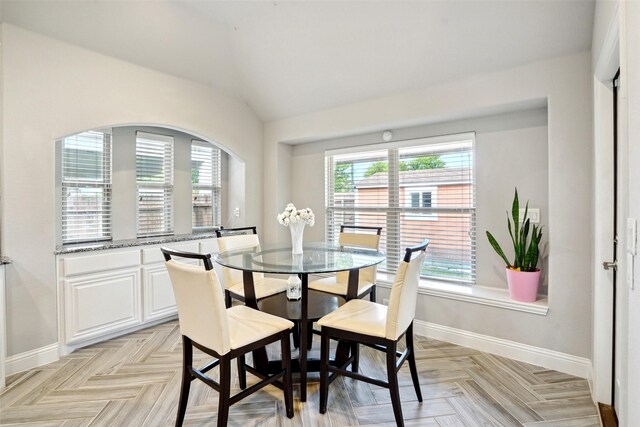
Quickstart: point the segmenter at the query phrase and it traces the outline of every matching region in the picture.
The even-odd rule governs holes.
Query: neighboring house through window
[[[59,142],[61,150],[61,194],[62,243],[68,243],[109,240],[111,235],[111,134],[98,131],[88,131],[65,138]]]
[[[380,266],[379,271],[395,272],[400,261],[404,248],[420,243],[425,237],[431,241],[422,273],[422,277],[466,283],[475,283],[475,199],[474,160],[474,135],[470,133],[419,139],[333,150],[326,153],[326,181],[327,239],[335,242],[341,223],[383,227],[382,248],[388,259]]]
[[[435,212],[432,208],[436,208],[436,203],[437,187],[420,187],[405,185],[407,186],[400,186],[401,198],[404,198],[404,206],[411,209],[404,216],[408,218],[431,220],[437,219],[437,216]]]

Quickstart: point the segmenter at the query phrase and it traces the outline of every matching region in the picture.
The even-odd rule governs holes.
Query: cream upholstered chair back
[[[343,232],[342,232],[339,235],[338,243],[341,246],[378,250],[381,236],[377,234]],[[375,283],[376,274],[377,270],[377,266],[373,266],[367,268],[361,269],[359,275],[359,282],[365,281],[371,283]],[[343,271],[336,274],[336,281],[339,283],[348,283],[349,271]]]
[[[414,319],[415,315],[417,296],[420,274],[425,256],[425,251],[421,250],[414,258],[407,262],[406,259],[401,262],[397,271],[390,293],[386,325],[386,339],[397,340],[409,326]]]
[[[237,235],[231,235],[217,238],[218,245],[220,252],[252,248],[259,246],[260,242],[257,234],[239,234]],[[239,270],[223,267],[224,288],[229,289],[234,286],[243,282],[243,272]],[[264,278],[263,273],[253,273],[254,283],[258,282]]]
[[[170,276],[178,311],[179,322],[181,334],[200,344],[213,350],[222,355],[230,351],[230,340],[227,314],[223,296],[217,275],[214,270],[207,270],[203,267],[186,264],[170,259],[165,263]]]

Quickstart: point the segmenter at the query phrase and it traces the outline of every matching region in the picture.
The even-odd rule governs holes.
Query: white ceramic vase
[[[294,222],[289,223],[290,233],[291,231],[292,247],[292,254],[298,255],[303,253],[303,237],[304,229],[307,223],[303,221],[298,221],[294,223]]]

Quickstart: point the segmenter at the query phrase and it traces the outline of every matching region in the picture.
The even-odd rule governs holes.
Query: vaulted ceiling
[[[266,121],[288,117],[428,86],[474,74],[495,71],[546,58],[584,51],[590,48],[593,22],[594,2],[589,0],[543,1],[514,0],[498,1],[205,1],[37,1],[1,0],[0,17],[3,21],[130,62],[209,85],[243,99]]]

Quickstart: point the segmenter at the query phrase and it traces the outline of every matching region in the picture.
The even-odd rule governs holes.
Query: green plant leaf
[[[512,216],[514,224],[514,232],[515,238],[514,247],[517,247],[519,243],[518,239],[519,237],[519,204],[517,188],[516,187],[514,198],[512,205]]]
[[[541,225],[538,229],[538,233],[536,239],[536,248],[535,257],[534,261],[535,261],[534,267],[536,267],[540,256],[540,251],[539,246],[541,242],[542,238],[542,227]]]
[[[533,230],[531,241],[529,246],[527,252],[525,259],[525,267],[524,271],[534,271],[537,265],[538,257],[538,235],[535,224]]]
[[[506,256],[497,241],[489,231],[486,231],[486,234],[489,241],[491,245],[496,252],[504,261],[507,267],[511,266]]]
[[[508,212],[506,213],[507,217],[508,229],[511,239],[514,250],[514,260],[512,264],[511,265],[515,267],[517,267],[518,262],[517,261],[517,246],[518,248],[516,241],[517,241],[516,237],[513,232],[512,225],[509,216]]]
[[[525,260],[527,249],[527,242],[529,234],[530,228],[530,220],[527,218],[524,225],[523,230],[521,242],[521,254],[523,263],[526,268],[526,260]]]

